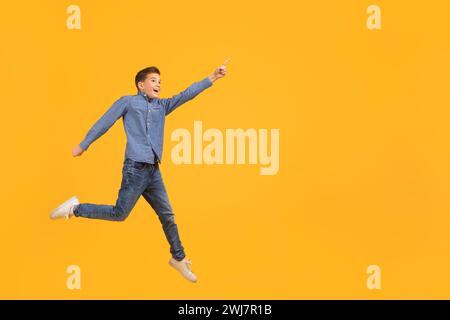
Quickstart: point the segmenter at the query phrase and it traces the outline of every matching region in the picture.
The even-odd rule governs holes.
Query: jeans
[[[74,208],[74,215],[77,217],[115,221],[124,221],[128,216],[141,195],[147,201],[157,214],[162,225],[166,238],[170,245],[170,251],[173,258],[179,261],[185,257],[185,252],[180,240],[177,224],[175,223],[173,210],[169,201],[158,163],[152,164],[141,162],[137,162],[127,157],[123,162],[122,177],[122,181],[117,200],[115,205],[105,205],[86,203],[81,203]]]

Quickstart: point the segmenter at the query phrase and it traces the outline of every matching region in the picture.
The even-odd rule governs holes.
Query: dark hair
[[[160,76],[160,72],[158,68],[154,66],[152,66],[141,70],[136,74],[135,79],[135,85],[138,91],[139,91],[138,83],[145,80],[148,74],[152,73],[156,73]]]

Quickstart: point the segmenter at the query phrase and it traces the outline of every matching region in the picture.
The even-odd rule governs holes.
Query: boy
[[[157,214],[170,247],[171,257],[168,263],[181,273],[189,281],[196,282],[197,278],[190,268],[191,262],[186,256],[179,235],[178,230],[159,167],[162,156],[165,117],[177,108],[211,86],[213,82],[225,76],[227,60],[209,76],[200,81],[194,83],[183,91],[169,98],[159,98],[161,86],[160,73],[159,68],[152,66],[138,72],[135,78],[135,84],[138,91],[136,95],[121,96],[91,128],[82,142],[73,148],[72,153],[74,157],[82,155],[92,143],[104,134],[118,119],[122,116],[127,138],[125,157],[123,164],[121,185],[115,205],[104,205],[79,202],[76,195],[69,199],[51,212],[51,219],[78,217],[116,221],[125,221],[141,194]]]

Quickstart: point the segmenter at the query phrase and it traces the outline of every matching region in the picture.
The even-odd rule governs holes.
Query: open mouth
[[[153,92],[157,94],[159,93],[159,89],[155,88],[153,88]]]

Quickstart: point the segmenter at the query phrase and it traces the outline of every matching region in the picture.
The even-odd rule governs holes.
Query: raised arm
[[[111,126],[122,116],[126,113],[128,100],[126,96],[120,98],[116,101],[113,104],[99,120],[94,124],[80,144],[74,147],[72,152],[74,156],[78,156],[88,149],[91,144],[105,133],[106,133]]]
[[[209,76],[199,81],[192,84],[186,89],[170,98],[160,99],[165,109],[165,114],[167,115],[186,102],[192,99],[200,93],[211,86],[213,82],[225,76],[226,74],[226,63],[230,60],[228,59],[220,66]]]

